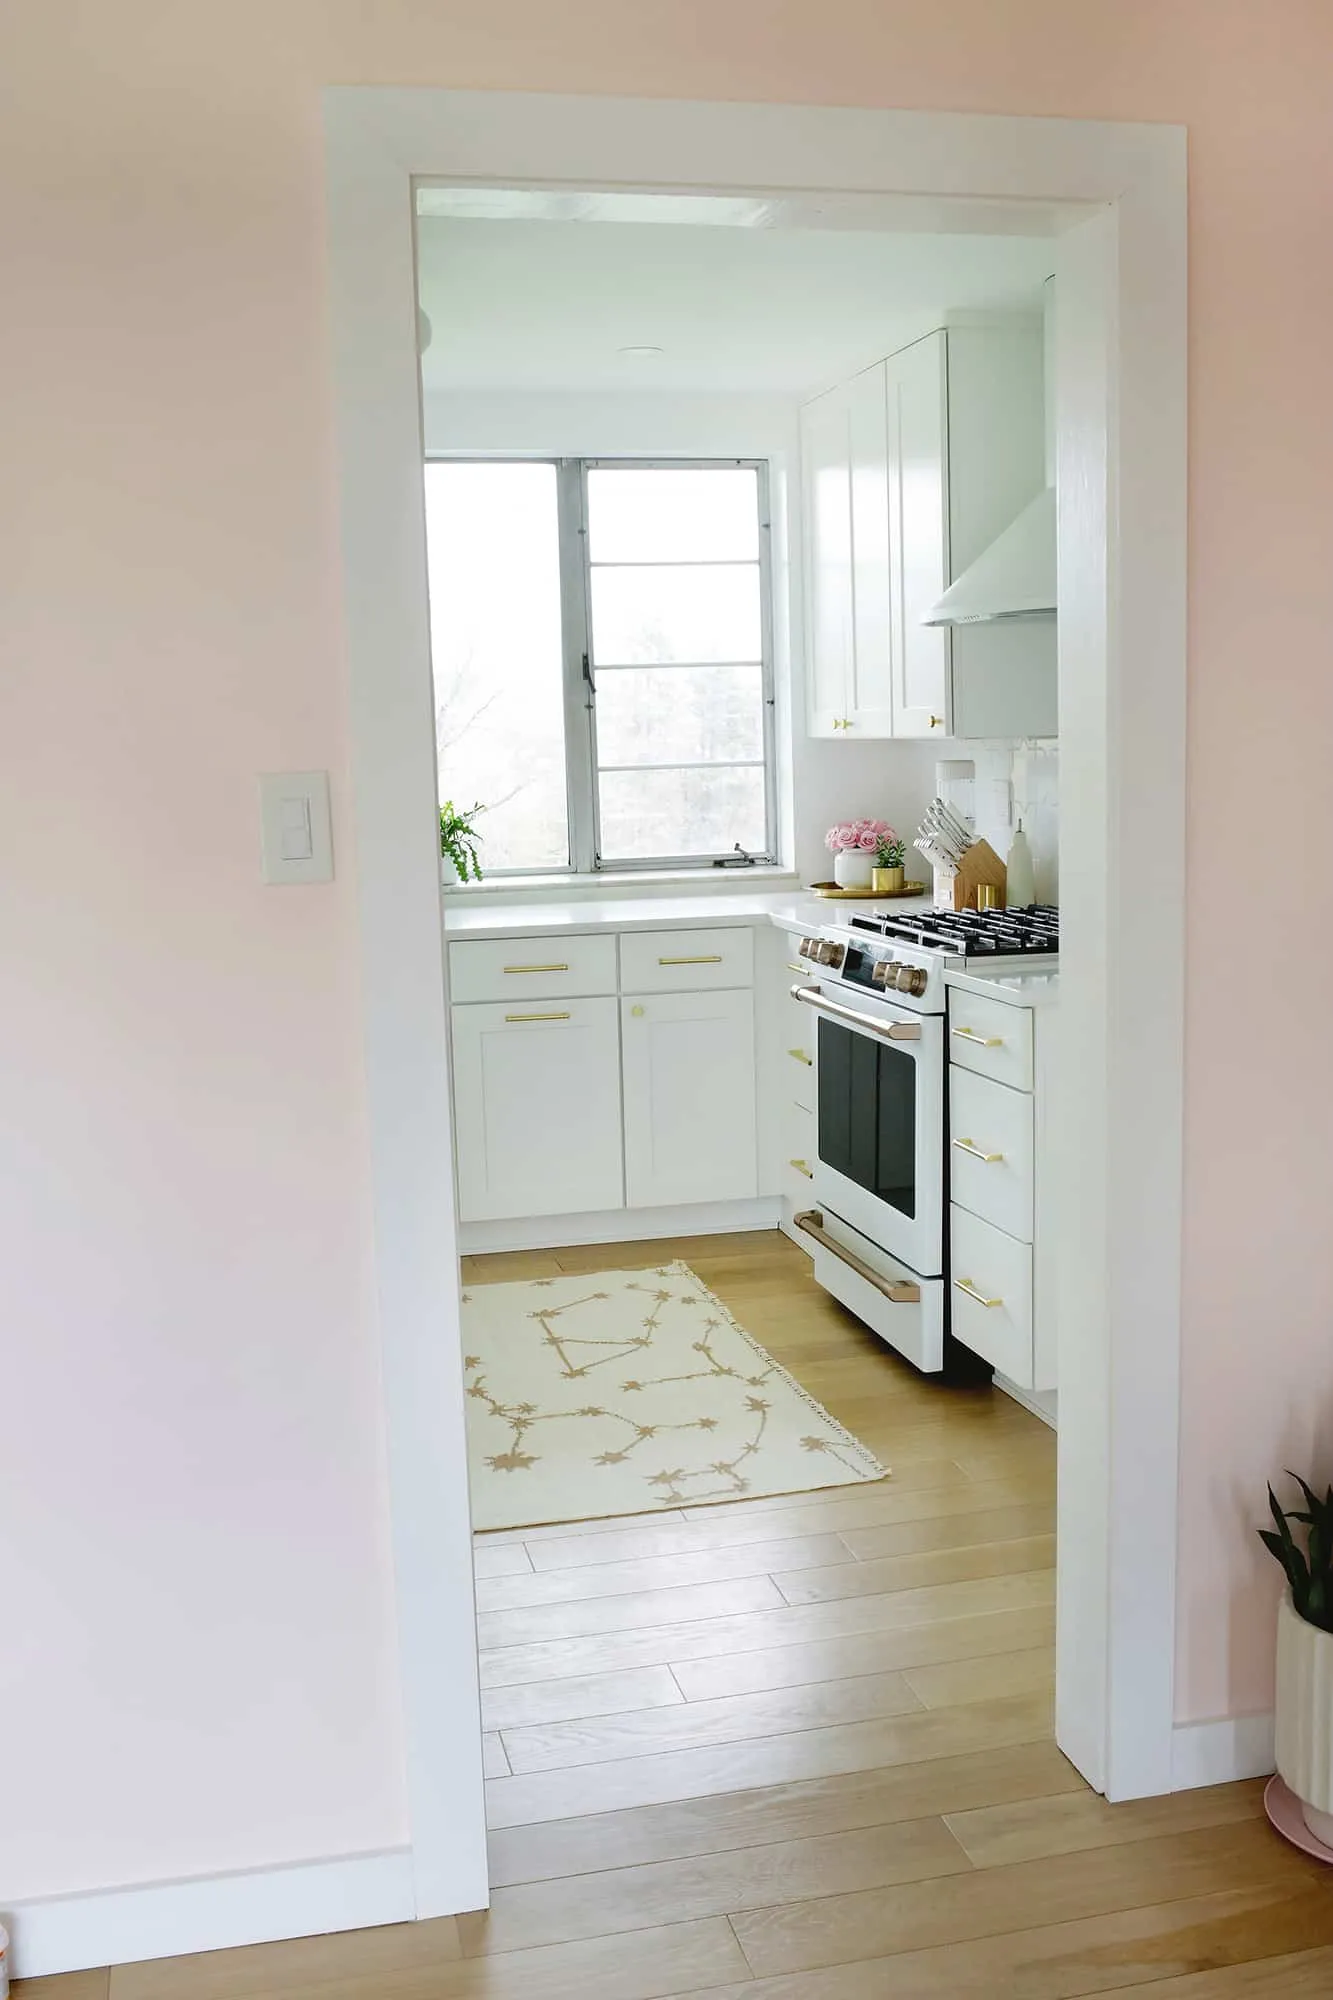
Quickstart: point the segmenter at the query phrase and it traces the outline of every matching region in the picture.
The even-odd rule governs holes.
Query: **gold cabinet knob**
[[[939,727],[943,727],[945,723],[945,718],[931,714],[929,717],[929,726],[932,728]]]
[[[645,1013],[645,1008],[639,1004],[634,1004],[630,1010],[632,1017],[639,1018],[643,1017]]]

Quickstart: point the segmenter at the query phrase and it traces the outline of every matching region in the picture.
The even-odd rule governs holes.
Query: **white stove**
[[[816,1016],[816,1156],[813,1173],[817,1230],[816,1277],[924,1371],[942,1368],[949,1320],[945,1280],[948,1203],[946,973],[949,969],[1053,971],[1058,961],[1058,911],[1037,905],[1021,911],[956,912],[926,908],[899,914],[862,913],[800,941],[799,952],[819,973],[791,993]]]

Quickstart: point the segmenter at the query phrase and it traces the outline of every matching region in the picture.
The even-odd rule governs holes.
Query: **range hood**
[[[926,626],[950,626],[1038,616],[1056,612],[1056,490],[1048,485],[952,584],[921,621]]]

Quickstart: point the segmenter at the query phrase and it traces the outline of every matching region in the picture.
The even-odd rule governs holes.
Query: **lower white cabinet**
[[[618,1002],[612,997],[534,1002],[530,1005],[459,1004],[451,1008],[459,1213],[463,1222],[617,1209],[624,1206]]]
[[[623,1059],[626,1199],[630,1208],[754,1198],[758,1190],[754,1008],[752,990],[746,989],[628,995],[620,1000]]]

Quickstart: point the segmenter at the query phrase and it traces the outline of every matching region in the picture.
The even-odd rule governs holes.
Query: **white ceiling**
[[[462,390],[809,393],[889,353],[959,311],[1039,309],[1041,284],[1054,263],[1050,236],[907,233],[853,227],[725,226],[732,218],[718,212],[704,225],[677,220],[684,203],[675,197],[672,213],[650,221],[614,221],[584,206],[569,220],[421,214],[418,220],[421,303],[432,325],[422,373],[427,392]],[[626,356],[621,347],[659,346],[660,357]]]

